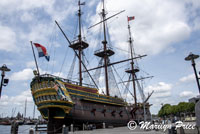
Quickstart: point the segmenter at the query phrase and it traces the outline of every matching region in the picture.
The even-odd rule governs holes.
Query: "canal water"
[[[30,128],[34,128],[35,130],[35,125],[19,125],[18,134],[29,134],[29,132]],[[0,134],[10,134],[11,132],[11,125],[0,125]],[[42,134],[46,134],[44,131],[43,133],[39,133]]]

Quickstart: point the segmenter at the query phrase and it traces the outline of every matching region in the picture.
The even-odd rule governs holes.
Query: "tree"
[[[158,114],[159,117],[163,117],[170,114],[171,109],[171,105],[170,104],[166,104],[162,106]]]
[[[172,111],[171,114],[175,116],[176,114],[177,116],[178,110],[178,106],[177,105],[173,105],[172,107]]]
[[[184,112],[186,112],[188,103],[186,102],[181,102],[178,104],[178,108],[177,108],[179,113]]]
[[[186,111],[189,112],[194,112],[195,110],[195,104],[193,103],[189,103],[188,102]]]
[[[171,106],[170,104],[166,104],[162,106],[158,113],[158,116],[161,117],[167,116],[170,115],[177,115],[177,113],[180,118],[181,113],[185,112],[183,113],[190,112],[188,113],[193,112],[194,112],[195,108],[195,104],[193,103],[185,102],[181,102],[177,105],[173,105]]]

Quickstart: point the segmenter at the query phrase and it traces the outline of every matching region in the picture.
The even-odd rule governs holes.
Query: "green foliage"
[[[194,112],[195,110],[195,104],[193,103],[188,103],[187,108],[187,112]]]
[[[171,106],[170,104],[166,104],[162,106],[158,113],[158,116],[161,117],[167,116],[170,115],[176,115],[181,113],[182,112],[193,112],[195,108],[195,104],[194,103],[182,102],[181,102],[177,105],[173,105]]]
[[[187,107],[188,103],[184,102],[180,102],[178,105],[178,110],[179,114],[181,112],[186,112],[187,111]]]

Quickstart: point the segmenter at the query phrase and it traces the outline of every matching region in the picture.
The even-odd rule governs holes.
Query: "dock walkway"
[[[165,134],[164,132],[156,131],[155,130],[147,131],[140,129],[140,127],[138,127],[134,130],[130,130],[126,127],[120,127],[116,128],[112,128],[102,129],[98,129],[87,131],[89,130],[81,131],[69,132],[69,134]]]

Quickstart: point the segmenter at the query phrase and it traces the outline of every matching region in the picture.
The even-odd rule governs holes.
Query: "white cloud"
[[[145,92],[150,91],[150,92],[154,90],[156,92],[163,92],[170,91],[172,87],[172,85],[170,84],[168,84],[164,82],[159,82],[158,84],[151,86],[147,86],[149,87],[145,88]]]
[[[14,31],[10,28],[9,27],[0,25],[0,36],[1,34],[0,39],[1,43],[0,44],[0,50],[4,50],[9,52],[12,51],[16,51],[17,49],[16,45],[15,47],[16,41],[16,35]]]
[[[149,91],[149,93],[153,91],[155,92],[153,93],[152,97],[157,98],[169,97],[171,94],[172,84],[168,84],[164,82],[159,82],[159,83],[155,85],[149,86],[148,87],[144,89],[145,94],[147,94]]]
[[[160,93],[155,93],[151,96],[154,98],[163,98],[170,97],[171,96],[171,92],[169,90],[168,92]]]
[[[67,76],[61,72],[56,72],[51,75],[57,76],[63,78],[65,78]]]
[[[21,15],[21,21],[24,22],[28,22],[33,20],[34,18],[34,17],[33,13],[25,12]]]
[[[67,18],[68,16],[69,18],[71,13],[75,14],[75,9],[72,2],[68,1],[62,2],[56,2],[55,4],[55,0],[33,0],[29,1],[25,0],[1,0],[0,3],[1,20],[0,23],[0,32],[1,36],[0,38],[1,42],[0,46],[0,50],[3,50],[15,52],[18,48],[21,48],[18,50],[24,50],[24,47],[19,46],[21,41],[23,42],[27,42],[31,40],[39,42],[43,42],[47,43],[49,39],[48,37],[53,34],[50,28],[54,29],[53,28],[54,20],[58,20],[60,22]],[[23,28],[19,25],[16,26],[18,23],[23,25]],[[8,26],[1,26],[1,23],[5,25],[10,25]],[[15,32],[12,30],[14,28]],[[13,18],[14,19],[9,19],[9,18]],[[27,47],[26,45],[23,46]],[[40,10],[41,14],[39,12]]]
[[[185,82],[183,83],[187,82],[190,82],[195,80],[195,78],[194,74],[189,74],[191,75],[185,76],[179,79],[180,82]]]
[[[50,24],[40,23],[36,25],[31,27],[31,31],[28,35],[24,35],[24,38],[28,38],[26,39],[31,40],[35,42],[47,42],[48,38],[48,37],[51,33],[52,32],[48,30],[51,24],[50,22]]]
[[[14,96],[3,95],[1,98],[0,108],[1,106],[0,112],[1,116],[5,117],[8,116],[16,116],[19,111],[21,113],[24,114],[25,108],[25,101],[27,100],[26,118],[27,116],[31,116],[32,118],[34,105],[33,100],[30,89],[29,90],[25,90],[18,95]],[[36,117],[41,114],[36,110],[36,114],[35,118]]]
[[[2,13],[11,13],[15,11],[22,10],[28,10],[38,8],[46,7],[46,8],[54,4],[55,0],[33,0],[29,1],[25,0],[2,0],[0,1],[0,5],[1,9],[0,7]],[[7,10],[4,9],[7,8]]]
[[[33,76],[33,70],[29,68],[25,68],[27,69],[23,69],[23,70],[18,72],[14,72],[11,76],[11,80],[19,81],[24,80],[31,80],[29,79],[33,78],[34,74]]]
[[[96,4],[96,1],[88,1],[86,4],[86,6],[92,7],[93,6]]]
[[[193,97],[197,94],[192,93],[194,92],[188,91],[184,91],[180,93],[179,96],[183,98],[188,98]]]
[[[199,0],[184,0],[184,1],[187,5],[186,7],[187,11],[186,13],[188,17],[189,22],[190,21],[192,28],[192,30],[200,30],[200,22],[199,24],[200,19],[199,12],[200,4]]]
[[[12,14],[21,11],[26,12],[21,15],[21,19],[23,22],[32,20],[33,18],[29,11],[37,9],[43,9],[47,14],[51,16],[52,20],[56,20],[61,21],[65,19],[68,15],[74,13],[75,8],[71,5],[74,4],[69,1],[65,1],[65,3],[64,4],[54,0],[30,0],[32,1],[24,0],[1,0],[0,3],[0,9],[1,13],[6,14]]]
[[[34,61],[30,61],[26,63],[26,67],[29,68],[35,68],[36,66]]]
[[[188,38],[191,32],[191,28],[187,22],[187,17],[185,13],[186,9],[184,4],[178,1],[170,0],[166,1],[158,0],[149,0],[135,1],[137,0],[131,1],[121,2],[121,0],[111,0],[106,2],[106,6],[108,10],[117,11],[125,9],[127,12],[120,14],[118,19],[112,22],[114,19],[109,20],[107,24],[112,23],[109,25],[111,36],[111,40],[115,41],[116,45],[121,48],[127,47],[128,46],[125,42],[128,36],[127,23],[127,16],[135,16],[135,20],[130,22],[132,28],[131,30],[133,34],[134,40],[134,45],[137,51],[136,53],[144,53],[157,54],[163,51],[172,46],[173,43],[179,42]],[[112,16],[110,14],[106,16]],[[94,20],[90,22],[94,23]],[[100,7],[100,4],[97,6]],[[99,19],[94,19],[97,20]]]
[[[33,103],[33,100],[31,95],[31,91],[30,90],[26,90],[24,91],[20,94],[16,96],[12,96],[10,97],[6,95],[4,95],[1,97],[1,101],[0,106],[10,106],[15,105],[20,106],[24,105],[26,99],[27,99],[27,103]]]

